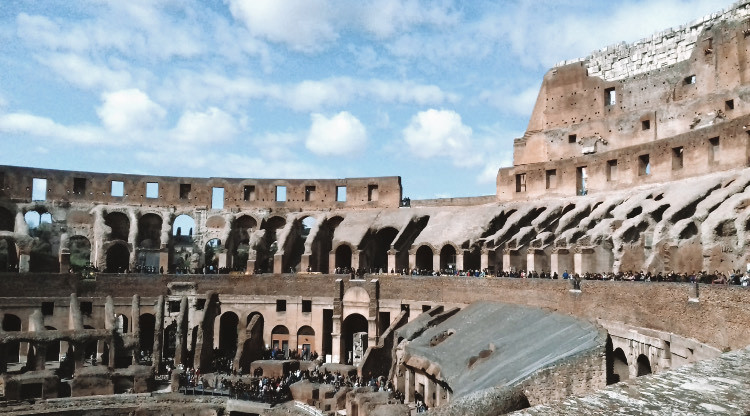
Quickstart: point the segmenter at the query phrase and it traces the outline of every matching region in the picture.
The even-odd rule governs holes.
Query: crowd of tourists
[[[557,272],[553,273],[521,270],[508,272],[504,271],[498,274],[498,277],[521,278],[559,279],[588,280],[658,282],[671,282],[736,285],[750,286],[750,273],[735,269],[725,273],[716,270],[712,273],[705,271],[686,273],[679,273],[672,271],[666,273],[658,272],[635,271],[603,272],[598,273],[588,272],[581,275],[576,273],[570,273],[566,270],[559,276]]]

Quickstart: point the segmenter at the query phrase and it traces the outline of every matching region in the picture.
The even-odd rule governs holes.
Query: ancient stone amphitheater
[[[750,292],[746,285],[750,256],[750,2],[740,1],[729,9],[636,42],[606,47],[585,58],[561,63],[546,73],[525,136],[514,141],[514,166],[498,171],[496,196],[410,201],[403,197],[400,177],[293,180],[159,177],[0,166],[0,361],[1,411],[11,414],[301,414],[404,415],[426,408],[432,414],[499,414],[518,410],[526,414],[749,414]],[[264,381],[279,391],[257,395],[236,386],[263,386]]]

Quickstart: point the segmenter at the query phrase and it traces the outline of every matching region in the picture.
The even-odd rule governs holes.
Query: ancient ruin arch
[[[481,266],[481,249],[478,245],[474,245],[468,250],[464,251],[463,270],[480,270]]]
[[[273,328],[271,335],[271,344],[273,349],[280,351],[285,357],[289,349],[289,331],[287,327],[283,325],[278,325]]]
[[[138,233],[136,241],[138,247],[145,249],[159,249],[161,246],[161,232],[163,220],[161,216],[153,213],[148,213],[141,216],[138,220]]]
[[[191,264],[191,259],[195,251],[193,235],[196,229],[196,222],[190,215],[182,214],[175,218],[172,224],[172,230],[170,237],[169,268],[170,272],[185,273],[190,272],[193,267],[197,267],[197,264]]]
[[[91,263],[91,242],[84,236],[76,235],[78,236],[72,236],[68,241],[70,256],[70,266],[73,271],[79,271]]]
[[[313,328],[309,326],[303,326],[298,329],[297,334],[297,340],[296,347],[298,350],[299,356],[304,359],[309,359],[310,355],[315,349],[315,332]]]
[[[127,245],[121,242],[117,242],[109,247],[106,252],[106,263],[105,272],[110,273],[121,273],[129,269],[130,257],[130,253]]]
[[[144,313],[139,316],[139,328],[140,350],[144,355],[151,355],[153,350],[156,321],[155,316],[149,313]]]
[[[2,329],[6,332],[12,332],[21,331],[22,327],[22,323],[20,318],[13,314],[4,314],[2,322]],[[5,359],[7,363],[19,363],[20,347],[20,342],[14,341],[5,344]]]
[[[0,207],[0,231],[8,231],[13,232],[15,225],[15,215],[10,211],[4,207]]]
[[[115,328],[118,333],[123,334],[128,333],[129,331],[129,324],[127,316],[126,316],[122,314],[117,314],[115,318]]]
[[[386,227],[376,231],[370,230],[363,239],[359,247],[363,250],[364,260],[360,267],[376,272],[380,270],[388,271],[388,253],[398,233],[398,229],[391,227]]]
[[[255,218],[246,214],[236,218],[232,223],[230,232],[226,242],[226,247],[228,252],[231,256],[233,270],[242,271],[246,270],[247,266],[247,262],[250,257],[250,239],[251,235],[257,227],[258,222]]]
[[[637,358],[636,362],[637,370],[636,377],[639,377],[645,375],[651,374],[652,372],[650,361],[646,355],[640,354]]]
[[[337,215],[322,221],[311,245],[310,267],[315,271],[324,272],[324,273],[333,271],[329,263],[329,254],[333,249],[333,237],[336,229],[343,220],[343,217]]]
[[[353,313],[345,318],[342,324],[342,329],[341,334],[343,342],[342,359],[345,363],[352,363],[356,365],[362,357],[367,348],[368,332],[368,321],[364,316],[358,313]]]
[[[37,208],[26,213],[24,217],[27,223],[29,230],[29,236],[34,237],[34,241],[29,254],[29,272],[59,272],[59,247],[60,241],[59,236],[54,235],[53,230],[53,219],[50,213],[41,208]]]
[[[629,366],[626,355],[621,348],[618,348],[613,351],[612,356],[612,366],[613,374],[616,376],[614,382],[624,381],[629,379]]]
[[[274,270],[274,255],[279,251],[280,245],[284,242],[278,242],[278,231],[286,225],[286,219],[280,216],[273,216],[262,221],[260,228],[264,231],[263,236],[256,245],[256,272],[261,273],[272,273]]]
[[[15,242],[10,238],[0,238],[0,272],[13,271],[18,271],[18,254]]]
[[[289,270],[302,271],[301,266],[302,256],[305,252],[307,240],[318,221],[313,216],[305,216],[294,221],[285,245],[285,251],[283,271],[291,271]]]
[[[455,246],[449,243],[443,246],[440,252],[440,264],[439,266],[440,270],[456,270],[457,266],[456,260],[457,254],[457,250]]]
[[[29,230],[29,235],[36,238],[46,231],[51,231],[51,225],[53,221],[51,214],[42,208],[36,208],[36,209],[27,211],[24,215],[24,218]]]
[[[177,325],[176,321],[172,321],[169,325],[165,327],[163,332],[162,351],[162,356],[164,359],[173,358],[175,357],[176,350],[177,332]]]
[[[231,360],[234,359],[237,349],[239,322],[239,318],[235,312],[225,312],[220,316],[219,323],[219,356],[224,357]]]
[[[222,249],[221,240],[217,238],[213,238],[207,242],[204,248],[204,262],[206,273],[218,273],[219,264],[219,260],[218,256]]]
[[[347,269],[352,267],[352,249],[348,243],[342,243],[335,249],[335,267],[342,269]]]
[[[245,340],[242,347],[242,352],[239,364],[244,372],[249,372],[251,362],[264,358],[264,351],[265,347],[264,338],[264,316],[259,312],[252,312],[246,317],[245,336]]]
[[[130,225],[130,220],[127,215],[121,212],[109,212],[104,217],[105,225],[110,228],[111,231],[105,236],[105,239],[110,240],[121,240],[127,242],[129,237]]]
[[[416,251],[415,256],[415,268],[422,270],[433,270],[433,258],[434,254],[433,250],[430,246],[425,244],[420,246]]]

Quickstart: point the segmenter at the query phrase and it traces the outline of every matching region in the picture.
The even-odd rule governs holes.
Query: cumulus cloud
[[[90,126],[68,126],[62,125],[48,118],[25,113],[9,113],[0,115],[0,132],[12,134],[35,136],[79,143],[83,143],[92,144],[96,143],[101,144],[106,142],[106,138],[100,129]]]
[[[228,141],[235,137],[239,130],[236,122],[233,117],[220,109],[211,106],[207,111],[203,112],[188,111],[183,114],[172,131],[172,137],[179,142],[188,143],[208,143]]]
[[[311,114],[312,123],[305,143],[307,148],[312,152],[320,156],[357,155],[366,148],[367,140],[367,133],[365,127],[358,119],[348,112],[344,111],[330,118],[328,118],[321,114]]]
[[[61,77],[73,85],[86,89],[119,89],[127,87],[132,81],[131,75],[128,71],[112,69],[103,64],[93,62],[89,59],[72,53],[51,53],[46,55],[39,55],[38,61],[50,68]]]
[[[111,131],[118,133],[126,133],[130,131],[146,130],[154,127],[166,116],[166,111],[160,106],[149,98],[147,94],[137,89],[129,89],[102,94],[103,104],[96,110],[104,126]]]
[[[456,111],[431,109],[414,115],[409,124],[403,131],[403,138],[413,155],[421,158],[465,156],[472,145],[472,129],[462,123],[461,116]]]

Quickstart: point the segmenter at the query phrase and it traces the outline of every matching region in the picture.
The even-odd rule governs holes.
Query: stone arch
[[[353,313],[346,317],[342,324],[342,332],[343,344],[342,357],[344,362],[356,365],[360,362],[368,346],[368,322],[365,316],[358,313]]]
[[[650,361],[646,355],[640,354],[636,360],[636,366],[637,368],[636,377],[639,377],[645,375],[651,374],[652,372]]]
[[[121,273],[129,269],[130,259],[130,252],[128,246],[124,242],[118,241],[109,247],[106,252],[105,272],[110,273]]]
[[[287,327],[283,325],[277,325],[272,329],[271,336],[271,347],[275,350],[280,351],[285,357],[289,349],[289,331]]]
[[[260,229],[264,231],[263,236],[258,242],[255,247],[256,251],[256,272],[263,273],[272,273],[274,270],[275,254],[280,250],[280,246],[283,242],[278,242],[279,230],[286,226],[286,219],[280,216],[273,216],[263,220],[261,224]]]
[[[16,247],[16,243],[10,238],[0,238],[0,272],[11,271],[18,271],[18,251]]]
[[[481,249],[478,245],[474,245],[464,252],[463,265],[463,270],[479,270],[481,267]]]
[[[136,241],[138,247],[140,248],[156,250],[161,248],[161,233],[163,221],[162,217],[155,213],[147,213],[139,217],[138,222],[138,233]]]
[[[361,267],[366,268],[370,268],[374,271],[383,270],[388,271],[388,253],[398,234],[398,230],[393,227],[385,227],[375,231],[370,229],[360,245],[360,247],[363,251],[364,257],[363,263]]]
[[[76,235],[69,238],[68,242],[70,257],[70,266],[73,271],[79,271],[91,264],[91,243],[87,237],[80,235]]]
[[[222,249],[221,240],[218,238],[213,238],[206,242],[204,249],[204,263],[207,270],[207,273],[211,272],[218,273],[219,262],[218,255]]]
[[[196,222],[190,215],[184,214],[179,214],[172,222],[172,227],[170,235],[169,266],[169,271],[173,273],[189,273],[191,269],[198,266],[197,261],[191,261],[196,250],[194,244],[194,235],[196,228]]]
[[[616,382],[628,380],[630,376],[629,373],[629,366],[626,354],[621,348],[616,348],[612,353],[612,371],[615,376],[613,382]]]
[[[440,261],[439,270],[456,270],[457,264],[456,258],[459,251],[454,245],[450,243],[446,243],[440,251]]]
[[[242,347],[242,352],[239,364],[245,373],[249,373],[251,361],[260,360],[264,358],[264,350],[265,346],[264,339],[264,317],[259,311],[249,313],[246,319],[245,334],[245,340]]]
[[[127,316],[123,314],[117,314],[115,317],[115,328],[118,333],[123,334],[128,333],[129,331],[129,321]]]
[[[424,244],[419,246],[415,252],[415,268],[422,270],[433,270],[434,266],[433,263],[434,254],[434,250],[429,244]]]
[[[336,248],[335,251],[335,267],[343,269],[352,267],[352,256],[353,250],[350,244],[345,242],[341,242]]]
[[[307,242],[313,230],[318,224],[318,220],[314,217],[310,215],[306,215],[296,219],[294,221],[285,245],[285,253],[283,270],[288,271],[292,270],[297,271],[301,271],[302,256],[307,252],[307,247],[312,245]]]
[[[110,232],[105,235],[105,239],[110,240],[117,240],[128,241],[130,228],[130,218],[124,213],[115,211],[107,213],[104,217],[105,225],[110,228]]]
[[[14,332],[21,331],[22,327],[22,322],[20,318],[13,314],[4,314],[2,322],[2,329],[6,332]],[[7,363],[18,363],[20,360],[20,342],[14,341],[5,344],[5,359]]]
[[[336,228],[343,222],[343,217],[337,215],[323,220],[320,224],[311,245],[311,250],[310,265],[314,271],[327,272],[332,272],[336,265],[330,266],[329,254],[333,249],[333,239]]]
[[[15,227],[15,214],[0,205],[0,231],[8,231],[13,232]]]
[[[313,328],[307,325],[299,328],[297,332],[297,338],[296,347],[298,350],[299,356],[303,359],[309,359],[310,355],[315,349],[315,332]]]
[[[24,216],[29,229],[29,236],[35,237],[29,255],[29,272],[59,272],[59,254],[60,240],[58,236],[53,235],[53,219],[50,213],[46,211],[43,207],[38,207],[33,210],[28,210]]]
[[[151,355],[153,350],[155,329],[156,325],[156,320],[154,315],[149,313],[144,313],[139,316],[139,329],[140,351],[145,355]]]
[[[239,318],[237,314],[231,311],[222,313],[219,320],[219,356],[224,357],[230,360],[233,360],[237,350],[239,322]]]
[[[227,251],[231,256],[233,269],[239,271],[245,271],[247,267],[247,262],[250,257],[250,238],[252,234],[257,228],[258,221],[252,216],[247,214],[243,214],[232,220],[231,228],[226,243]]]

